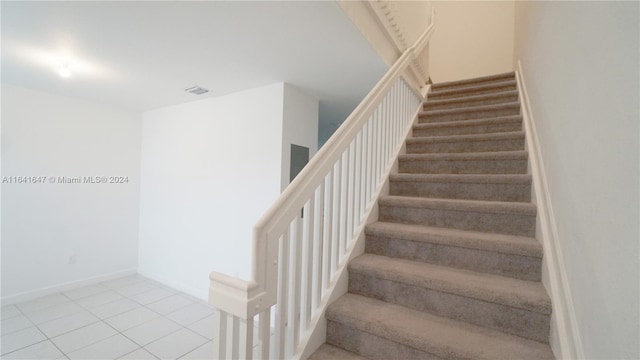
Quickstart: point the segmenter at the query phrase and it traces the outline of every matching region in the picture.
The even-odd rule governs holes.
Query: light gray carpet
[[[541,283],[542,247],[535,238],[536,206],[531,203],[531,176],[527,174],[528,160],[514,72],[486,77],[434,85],[417,124],[406,142],[408,154],[399,156],[399,173],[390,175],[390,195],[379,198],[379,221],[366,226],[365,253],[349,263],[349,292],[330,305],[327,311],[327,342],[310,359],[550,359],[554,357],[548,344],[552,304]]]

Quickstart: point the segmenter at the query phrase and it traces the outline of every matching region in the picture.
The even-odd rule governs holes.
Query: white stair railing
[[[210,275],[210,303],[217,308],[215,319],[215,357],[221,359],[249,359],[256,358],[287,359],[298,356],[310,334],[327,305],[330,292],[346,263],[357,238],[363,231],[367,215],[375,203],[377,194],[404,141],[423,99],[419,91],[411,87],[402,77],[408,66],[425,48],[433,31],[433,15],[431,23],[412,47],[408,48],[315,156],[311,160],[254,227],[252,270],[252,281],[246,281],[215,272]]]

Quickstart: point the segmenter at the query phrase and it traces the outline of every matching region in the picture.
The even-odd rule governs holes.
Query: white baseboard
[[[550,344],[555,356],[560,359],[584,359],[584,353],[566,270],[564,258],[557,229],[557,225],[552,205],[540,144],[520,61],[518,61],[518,67],[516,75],[519,93],[522,104],[523,117],[526,134],[526,144],[530,160],[530,168],[533,181],[533,195],[532,199],[537,205],[538,214],[537,221],[537,232],[536,236],[542,243],[544,252],[543,263],[543,283],[551,298],[553,311],[551,322]]]
[[[145,277],[162,284],[185,293],[194,297],[200,299],[204,301],[208,301],[208,289],[203,290],[205,291],[200,291],[197,289],[191,287],[162,276],[144,271],[139,269],[138,274]]]
[[[33,290],[16,294],[1,297],[0,302],[4,305],[28,301],[41,297],[52,294],[67,291],[81,287],[95,284],[117,278],[136,274],[137,270],[134,268],[132,269],[124,270],[103,275],[83,279],[60,284]]]

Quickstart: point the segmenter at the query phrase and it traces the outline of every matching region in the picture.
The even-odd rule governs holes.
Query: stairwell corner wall
[[[575,352],[555,353],[559,357],[640,359],[640,243],[640,198],[640,121],[640,27],[638,2],[528,2],[516,2],[515,50],[514,63],[521,63],[521,76],[536,130],[541,168],[546,176],[546,194],[541,194],[547,203],[550,218],[555,220],[557,232],[550,232],[556,243],[544,247],[550,279],[556,278],[565,295],[550,290],[555,301],[565,302],[566,308],[554,306],[557,319],[565,317],[566,332],[557,334],[558,339],[575,344]],[[549,251],[556,251],[559,263],[553,274],[553,259]]]
[[[141,274],[203,299],[207,299],[208,285],[207,275],[212,268],[243,279],[249,277],[252,226],[262,213],[277,197],[289,181],[289,153],[291,144],[308,147],[312,157],[317,148],[318,100],[285,83],[276,83],[223,96],[205,99],[146,112],[142,114],[141,196],[139,251],[139,270]]]
[[[436,83],[459,80],[508,72],[513,70],[514,1],[432,1],[438,20],[437,30],[434,34],[430,47],[429,69],[432,80]]]
[[[139,273],[203,299],[207,297],[208,282],[207,275],[212,267],[229,274],[242,277],[249,276],[252,225],[264,210],[280,193],[281,182],[282,142],[283,85],[279,83],[224,96],[206,99],[145,112],[142,116],[142,129],[139,258]]]
[[[537,205],[538,213],[536,220],[536,238],[543,244],[544,256],[543,262],[542,281],[552,301],[552,306],[554,310],[552,314],[552,323],[549,342],[552,349],[557,358],[566,359],[584,358],[581,339],[577,327],[575,311],[565,268],[564,256],[559,241],[556,219],[551,203],[547,178],[545,172],[544,162],[541,152],[539,140],[523,75],[521,64],[518,61],[518,70],[516,74],[518,83],[519,94],[522,103],[523,123],[526,134],[526,146],[529,156],[529,169],[532,176],[532,202]]]

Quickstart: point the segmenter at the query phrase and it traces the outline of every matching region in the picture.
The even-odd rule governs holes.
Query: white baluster
[[[321,183],[315,191],[314,194],[314,222],[312,238],[313,249],[312,250],[312,275],[311,308],[310,316],[313,317],[320,301],[322,292],[320,287],[321,283],[320,279],[322,275],[322,269],[321,262],[322,254],[321,250],[322,242],[322,227],[323,193],[324,183]]]
[[[234,336],[234,349],[232,357],[234,359],[242,359],[251,360],[253,356],[253,338],[254,324],[253,317],[246,319],[241,319],[234,316],[234,329],[236,329],[236,336]]]
[[[366,123],[360,132],[360,152],[361,156],[360,169],[360,196],[359,217],[361,220],[365,213],[367,204],[366,199],[366,168],[367,146],[367,142],[366,131],[367,127]]]
[[[334,166],[333,191],[333,208],[332,212],[333,218],[332,217],[331,250],[331,281],[333,276],[337,269],[339,258],[339,237],[341,205],[340,199],[341,187],[341,159],[339,159]]]
[[[382,147],[381,151],[382,165],[381,167],[383,175],[386,169],[389,157],[389,144],[388,137],[389,133],[388,129],[390,116],[388,106],[388,94],[385,98],[386,102],[385,102],[383,110],[384,114],[382,124],[382,132],[381,137]],[[384,178],[382,178],[380,183],[384,183]]]
[[[288,291],[287,328],[285,340],[285,358],[290,358],[293,354],[295,343],[295,332],[298,315],[297,302],[297,279],[298,269],[297,265],[298,231],[299,214],[291,223],[289,229],[289,239],[288,270],[289,268],[288,280],[289,284]]]
[[[404,103],[403,114],[402,118],[406,120],[409,116],[410,115],[406,112],[409,108],[409,97],[407,91],[408,93],[408,89],[406,84],[402,84],[403,94]]]
[[[397,91],[398,87],[399,86],[395,86],[393,96],[393,124],[394,142],[395,146],[394,151],[397,150],[398,145],[401,140],[401,136],[400,133],[402,132],[403,128],[401,124],[401,120],[399,116],[398,109],[398,100],[400,97]]]
[[[324,177],[324,195],[323,193],[324,201],[323,217],[322,246],[322,288],[323,290],[321,296],[324,296],[330,282],[331,266],[331,237],[332,231],[331,227],[332,219],[332,194],[333,172],[331,171]]]
[[[412,93],[410,89],[407,85],[405,85],[407,90],[407,96],[406,94],[407,100],[407,118],[408,122],[410,120],[413,104],[412,97],[413,99]]]
[[[397,81],[394,93],[395,94],[394,109],[396,120],[396,144],[400,143],[400,142],[404,141],[403,135],[405,128],[403,120],[400,113],[401,106],[400,102],[402,98],[400,91],[401,87],[401,81]]]
[[[231,315],[229,319],[230,324],[228,337],[227,339],[228,349],[230,349],[230,359],[239,359],[239,349],[240,339],[239,328],[240,330],[239,321],[239,317]],[[226,351],[229,353],[229,350]]]
[[[361,220],[361,178],[361,168],[362,148],[361,144],[362,134],[361,130],[357,135],[355,141],[355,149],[354,180],[354,201],[353,205],[354,209],[353,222],[354,220],[353,229],[357,228]]]
[[[384,163],[383,156],[383,146],[384,118],[384,113],[382,108],[380,106],[379,111],[380,111],[379,126],[377,141],[378,145],[377,156],[378,156],[377,167],[377,172],[376,176],[377,180],[377,185],[376,189],[381,184],[382,180],[383,167]]]
[[[218,344],[217,353],[214,353],[214,358],[222,360],[222,359],[226,359],[227,331],[227,313],[221,310],[217,310],[214,315],[214,338],[217,339]]]
[[[343,154],[342,157],[341,183],[340,204],[339,237],[339,241],[338,264],[342,261],[343,254],[345,253],[347,232],[347,207],[349,163],[349,149],[347,148]]]
[[[396,144],[401,141],[403,126],[403,122],[399,112],[400,107],[399,102],[401,98],[400,91],[400,82],[397,82],[394,88],[394,109],[395,131],[395,138]]]
[[[313,195],[305,205],[303,211],[304,215],[303,222],[302,251],[301,261],[300,302],[300,328],[299,337],[302,338],[307,329],[308,323],[309,322],[311,286],[312,266],[312,245],[314,212],[315,208],[314,203],[315,199]]]
[[[287,261],[289,254],[289,230],[288,228],[280,238],[278,285],[278,301],[276,306],[275,327],[275,343],[273,347],[273,353],[272,357],[277,359],[284,358],[285,350],[288,307],[289,279],[289,272],[288,268],[289,262]]]
[[[374,185],[373,178],[374,169],[373,168],[374,161],[373,154],[374,149],[373,145],[374,139],[374,129],[375,111],[374,113],[369,121],[368,145],[367,158],[367,187],[366,202],[369,203],[372,197]]]
[[[259,333],[260,359],[265,360],[269,359],[271,335],[270,323],[271,321],[271,308],[268,309],[259,314]]]
[[[354,226],[353,222],[354,216],[354,200],[355,198],[354,193],[355,163],[355,138],[351,143],[349,147],[348,180],[347,203],[346,201],[347,211],[346,222],[347,228],[346,232],[345,251],[350,247],[353,233]]]
[[[393,110],[393,97],[392,93],[387,94],[388,100],[388,112],[387,127],[388,131],[387,140],[388,146],[387,159],[387,163],[389,166],[392,162],[392,156],[395,149],[395,143],[393,133],[393,119],[394,115]]]
[[[391,108],[391,99],[390,94],[386,94],[384,101],[384,109],[385,113],[384,122],[384,153],[383,151],[384,157],[384,169],[386,170],[387,165],[391,156],[391,128],[390,126],[392,117]]]
[[[378,106],[375,111],[372,142],[372,175],[371,173],[372,181],[372,187],[370,196],[372,196],[377,188],[378,184],[378,156],[379,140],[378,142],[379,128],[380,110]]]

